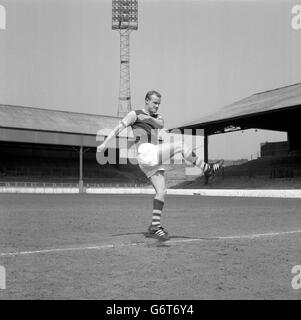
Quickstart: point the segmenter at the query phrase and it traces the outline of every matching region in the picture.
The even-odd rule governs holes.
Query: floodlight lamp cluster
[[[138,29],[138,0],[112,0],[112,29],[115,30],[127,29],[136,30]]]

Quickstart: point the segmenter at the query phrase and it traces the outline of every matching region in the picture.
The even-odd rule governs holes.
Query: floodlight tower
[[[118,116],[122,117],[128,113],[131,109],[130,79],[130,35],[131,31],[138,29],[138,0],[112,0],[112,29],[119,31],[120,37],[120,76],[119,97]]]

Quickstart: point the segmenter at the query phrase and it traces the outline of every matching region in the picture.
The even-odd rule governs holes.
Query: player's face
[[[155,95],[152,95],[151,98],[146,100],[146,105],[147,111],[151,114],[156,114],[160,105],[162,99]]]

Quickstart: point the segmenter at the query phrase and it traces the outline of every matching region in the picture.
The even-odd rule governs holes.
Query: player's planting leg
[[[155,228],[161,227],[161,216],[164,204],[164,201],[159,200],[155,198],[153,201],[153,212],[151,226]]]
[[[154,175],[149,178],[156,192],[155,197],[153,201],[153,207],[152,220],[151,224],[148,229],[146,236],[156,238],[162,241],[165,241],[169,239],[167,231],[161,226],[161,216],[164,205],[165,196],[166,192],[165,181],[164,171],[157,171]]]

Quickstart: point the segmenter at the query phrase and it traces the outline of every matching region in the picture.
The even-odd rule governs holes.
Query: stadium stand
[[[125,165],[116,163],[100,165],[96,160],[96,146],[106,134],[97,135],[99,129],[110,129],[116,125],[120,119],[116,117],[101,116],[25,107],[0,105],[0,183],[42,185],[46,184],[67,185],[78,185],[82,180],[83,186],[96,185],[106,186],[139,184],[146,185],[147,181],[137,165],[129,163]],[[116,157],[118,160],[119,154],[117,149]]]
[[[225,168],[224,173],[224,181],[229,181],[229,177],[243,177],[243,179],[255,177],[264,177],[264,182],[267,179],[298,179],[300,175],[301,151],[301,141],[299,137],[299,121],[301,114],[301,83],[296,84],[287,86],[254,94],[250,96],[222,108],[215,113],[189,123],[184,124],[176,128],[182,131],[186,129],[192,130],[192,134],[197,130],[203,130],[204,134],[204,158],[207,162],[209,158],[208,141],[208,137],[211,135],[250,129],[260,129],[287,132],[288,142],[262,144],[262,158],[257,159],[241,165]],[[185,185],[193,185],[194,183],[186,182]],[[196,184],[200,185],[199,180]]]
[[[177,129],[183,130],[188,129],[192,130],[199,129],[204,130],[205,144],[205,154],[208,150],[208,140],[205,138],[211,135],[250,129],[259,129],[281,131],[288,133],[288,140],[289,152],[301,150],[301,142],[299,138],[299,121],[301,113],[301,83],[279,88],[255,94],[222,108],[213,114],[194,121],[190,123],[181,125]]]
[[[220,173],[213,179],[214,183],[210,184],[215,188],[301,188],[301,155],[296,155],[292,154],[287,156],[267,156],[235,165],[226,165]],[[209,186],[204,184],[204,178],[197,178],[197,179],[180,183],[172,187],[179,188],[208,188]]]
[[[79,166],[78,151],[70,147],[53,146],[11,143],[5,143],[1,142],[0,147],[1,156],[0,163],[0,182],[41,183],[69,184],[76,185],[79,179]],[[85,186],[142,184],[147,185],[148,181],[140,169],[136,165],[129,163],[112,165],[106,164],[100,166],[95,160],[95,148],[92,148],[84,153],[83,169],[84,181]],[[184,168],[179,165],[179,168],[167,169],[167,175],[169,175],[169,185],[175,184],[186,180]]]

